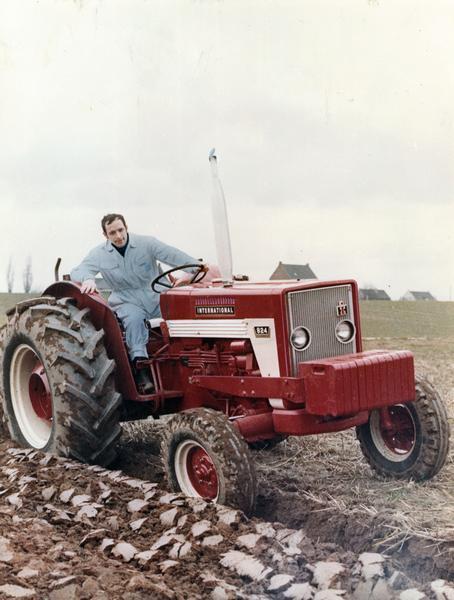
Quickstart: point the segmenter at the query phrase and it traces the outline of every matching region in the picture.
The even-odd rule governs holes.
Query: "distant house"
[[[294,264],[285,264],[280,261],[277,267],[270,277],[270,280],[302,279],[317,279],[315,274],[310,267],[309,264],[302,265]]]
[[[389,296],[384,290],[374,289],[359,289],[359,296],[360,300],[390,300]]]
[[[410,301],[435,301],[436,299],[430,292],[426,291],[408,291],[402,296],[401,300]]]

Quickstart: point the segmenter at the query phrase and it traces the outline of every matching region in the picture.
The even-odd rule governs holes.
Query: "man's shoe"
[[[137,385],[141,387],[143,394],[150,394],[154,391],[154,387],[149,377],[148,369],[139,369],[136,374],[136,381]]]

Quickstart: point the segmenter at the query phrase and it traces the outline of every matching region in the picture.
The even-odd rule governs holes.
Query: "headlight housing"
[[[335,333],[337,340],[341,343],[346,344],[352,341],[356,334],[356,329],[352,321],[345,319],[336,324]]]
[[[290,338],[290,342],[294,349],[298,351],[302,351],[309,347],[311,340],[311,334],[309,329],[303,326],[299,326],[294,328],[291,334]]]

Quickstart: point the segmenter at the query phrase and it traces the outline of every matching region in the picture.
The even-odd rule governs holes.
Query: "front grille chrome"
[[[297,376],[297,365],[301,362],[348,354],[356,352],[356,336],[351,342],[342,343],[336,338],[335,329],[338,322],[345,319],[352,321],[356,328],[353,311],[352,285],[341,285],[337,286],[292,292],[288,293],[288,303],[290,330],[288,334],[289,338],[294,328],[300,326],[307,328],[311,335],[311,343],[305,350],[299,351],[293,348],[289,343],[292,359],[292,365],[293,375]],[[347,308],[347,315],[338,316],[336,308],[343,302]]]

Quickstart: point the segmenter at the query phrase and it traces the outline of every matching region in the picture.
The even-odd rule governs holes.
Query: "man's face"
[[[116,219],[109,224],[106,224],[106,230],[104,234],[106,238],[112,242],[115,246],[121,248],[126,244],[127,240],[127,228],[124,224],[121,219]]]

